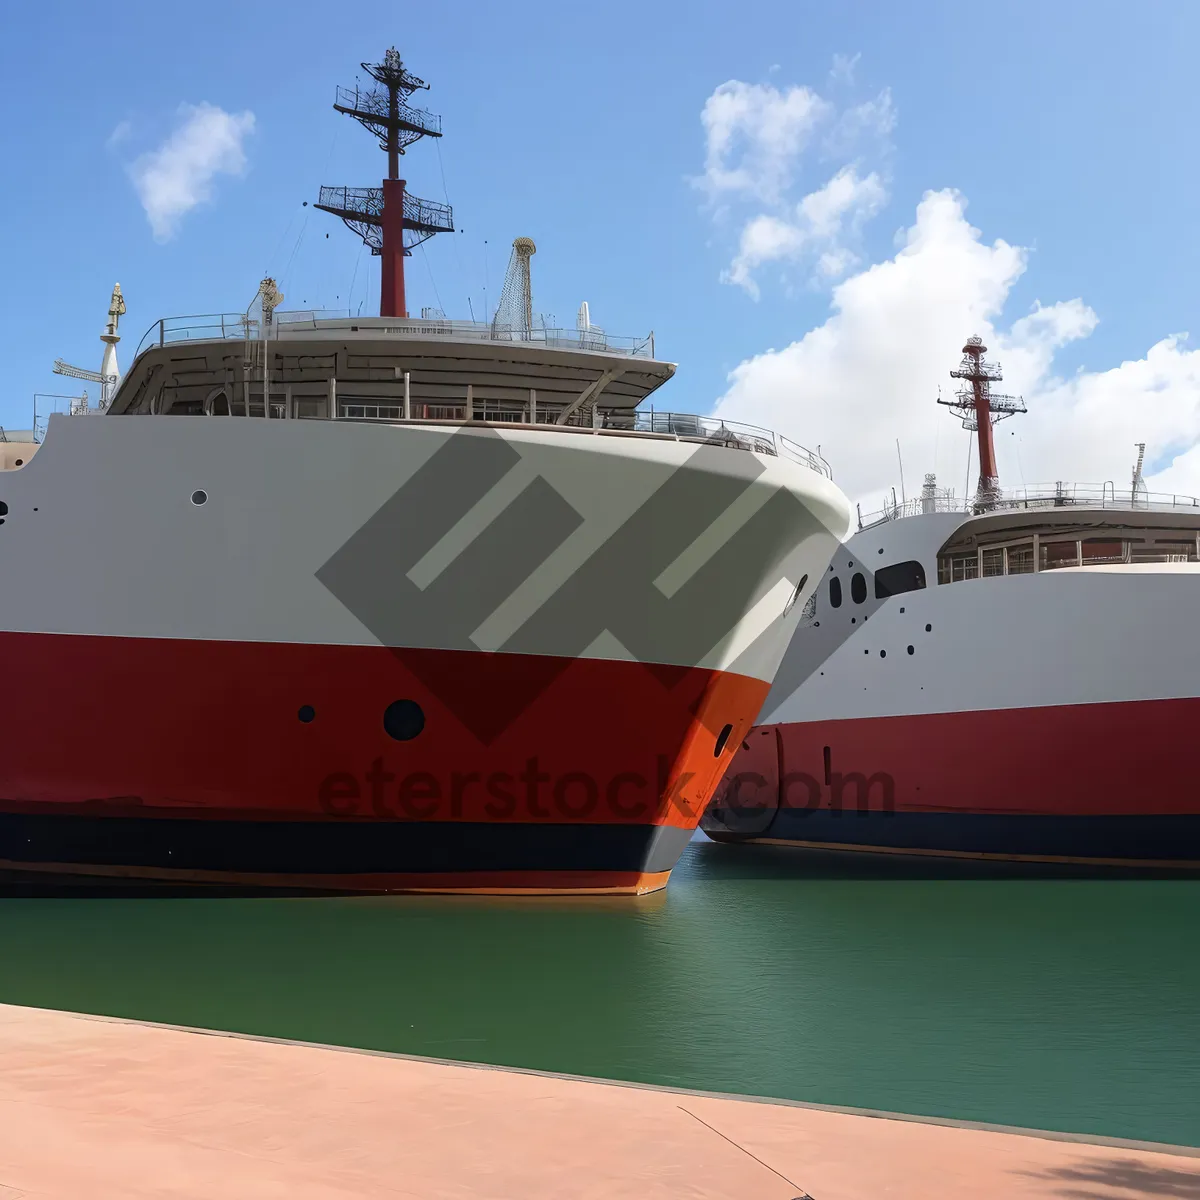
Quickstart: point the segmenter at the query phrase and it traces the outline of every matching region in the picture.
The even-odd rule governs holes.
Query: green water
[[[928,878],[901,867],[853,875],[776,850],[691,844],[666,893],[642,900],[502,901],[466,898],[304,899],[71,899],[12,896],[0,899],[0,1001],[679,1086],[1200,1145],[1200,881]]]

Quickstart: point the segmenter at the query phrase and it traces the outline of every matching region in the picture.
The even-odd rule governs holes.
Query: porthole
[[[315,711],[312,705],[302,705],[298,711],[298,719],[304,723],[310,723],[315,718]]]
[[[196,506],[200,506],[206,503],[208,498],[207,492],[202,489],[197,489],[190,495],[191,503]]]
[[[882,650],[881,649],[880,654],[881,659],[886,657],[886,650]]]
[[[6,517],[9,511],[7,503],[0,501],[0,524],[4,524],[4,517]]]
[[[859,604],[864,603],[867,597],[867,589],[865,577],[862,573],[855,573],[851,580],[851,597],[854,603]]]
[[[425,722],[423,710],[416,702],[409,699],[401,699],[390,704],[384,712],[383,725],[386,733],[395,740],[400,741],[412,740],[422,732]]]
[[[842,589],[840,579],[835,576],[829,581],[829,600],[832,608],[837,608],[841,606],[842,602]]]
[[[907,652],[910,656],[914,654],[914,646],[910,644],[907,648]]]
[[[23,466],[23,459],[19,458],[15,460],[15,467],[19,467]]]
[[[714,752],[714,757],[719,757],[724,749],[729,737],[732,732],[732,724],[726,724],[720,732],[716,740]]]
[[[932,627],[930,623],[925,625],[925,630],[927,633],[930,632]]]

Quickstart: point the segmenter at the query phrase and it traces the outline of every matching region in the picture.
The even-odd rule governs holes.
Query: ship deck
[[[348,1200],[367,1196],[483,1198],[692,1198],[849,1200],[1083,1196],[1104,1200],[1153,1195],[1200,1196],[1200,1150],[602,1082],[528,1071],[508,1070],[0,1005],[0,1112],[0,1199],[5,1200],[136,1200],[140,1197],[283,1197],[293,1200]]]

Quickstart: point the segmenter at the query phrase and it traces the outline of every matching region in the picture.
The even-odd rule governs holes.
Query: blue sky
[[[969,333],[991,337],[1032,414],[997,429],[1006,483],[1017,473],[1059,466],[1105,479],[1127,471],[1133,439],[1150,441],[1150,461],[1171,486],[1200,481],[1198,373],[1183,343],[1133,371],[1167,336],[1195,329],[1200,249],[1193,232],[1197,175],[1192,49],[1200,40],[1200,6],[1190,3],[1022,2],[980,8],[948,3],[624,3],[540,10],[465,1],[450,8],[293,2],[284,8],[244,7],[219,22],[186,5],[45,3],[7,14],[0,54],[10,108],[2,137],[8,185],[0,190],[7,271],[3,317],[13,344],[0,424],[28,428],[32,393],[72,390],[49,370],[55,357],[97,367],[108,291],[118,279],[128,300],[121,363],[158,316],[245,309],[266,270],[277,277],[289,307],[376,305],[379,269],[339,221],[301,205],[324,183],[376,184],[385,162],[365,130],[331,110],[333,92],[394,43],[410,69],[434,85],[418,99],[444,117],[445,139],[417,143],[403,161],[412,191],[453,205],[459,233],[439,236],[409,260],[409,311],[431,304],[462,317],[496,300],[513,237],[534,237],[535,307],[569,326],[581,299],[607,331],[635,335],[654,329],[658,351],[680,368],[655,405],[687,411],[721,411],[776,426],[826,451],[851,493],[873,494],[894,483],[894,440],[901,437],[912,470],[961,471],[965,435],[931,402]],[[210,150],[211,192],[157,239],[134,180],[191,114],[183,105],[219,108],[235,144]],[[713,186],[713,95],[734,97],[724,169],[748,171],[746,186]],[[765,218],[788,232],[739,286],[734,268],[747,227]],[[814,232],[812,203],[838,173],[860,186],[829,232]],[[909,242],[915,281],[893,280],[889,307],[870,292],[895,264],[899,237]],[[955,189],[959,216],[945,206],[918,212],[924,194]],[[779,112],[799,122],[764,160]],[[825,115],[804,134],[803,102]],[[914,306],[933,314],[909,329]],[[1094,434],[1074,449],[1080,421]],[[1027,320],[1035,302],[1051,315]]]

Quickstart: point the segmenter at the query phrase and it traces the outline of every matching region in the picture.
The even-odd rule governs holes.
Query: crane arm
[[[98,383],[109,381],[115,384],[118,378],[116,375],[104,375],[98,372],[76,367],[66,363],[59,358],[55,363],[53,369],[54,373]]]

